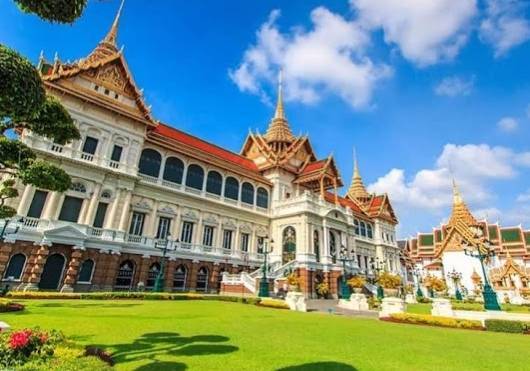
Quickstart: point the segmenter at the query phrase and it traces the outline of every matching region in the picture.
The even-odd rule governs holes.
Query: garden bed
[[[14,302],[10,300],[0,299],[0,313],[5,312],[16,312],[21,311],[25,309],[25,306],[22,304]]]

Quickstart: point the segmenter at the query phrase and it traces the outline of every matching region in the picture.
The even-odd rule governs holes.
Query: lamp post
[[[460,301],[464,300],[463,299],[462,295],[459,289],[459,282],[461,281],[462,275],[460,272],[458,272],[453,268],[451,272],[449,272],[448,276],[453,282],[453,284],[455,288],[455,296],[456,300]]]
[[[383,289],[377,282],[378,277],[381,270],[383,270],[383,263],[377,256],[375,260],[371,265],[372,270],[375,270],[376,274],[376,280],[377,294],[377,298],[381,300],[382,299],[384,298],[384,293]]]
[[[341,298],[345,299],[349,299],[351,293],[346,280],[346,262],[351,262],[356,261],[354,260],[356,259],[348,257],[351,256],[354,252],[353,248],[349,253],[351,254],[348,254],[348,252],[347,248],[343,245],[341,245],[339,259],[342,263],[343,273],[341,279],[341,285],[340,292]]]
[[[259,297],[269,297],[269,285],[267,275],[267,257],[269,253],[268,248],[268,237],[264,237],[263,250],[263,256],[264,260],[263,265],[263,275],[260,281],[259,290]],[[271,239],[270,244],[271,242],[271,246],[275,242]]]
[[[162,257],[160,270],[156,278],[155,283],[153,290],[155,292],[162,292],[163,290],[164,280],[164,276],[166,256],[168,245],[170,241],[171,235],[168,233],[163,244],[163,253]]]
[[[423,297],[423,293],[421,289],[421,273],[419,269],[417,268],[415,268],[413,272],[414,276],[416,277],[417,287],[416,293],[416,297],[421,298]]]
[[[484,308],[487,310],[493,310],[497,311],[502,310],[498,302],[496,293],[491,286],[485,268],[484,261],[488,258],[495,256],[495,252],[490,247],[489,241],[486,241],[485,248],[485,252],[481,251],[480,247],[476,247],[476,250],[472,250],[468,249],[469,246],[464,247],[464,251],[467,256],[473,257],[479,259],[484,278],[484,283],[482,292],[484,300]]]

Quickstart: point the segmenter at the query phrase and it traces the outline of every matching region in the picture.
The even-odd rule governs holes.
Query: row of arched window
[[[366,237],[372,239],[373,237],[373,228],[371,224],[369,223],[365,223],[364,221],[360,221],[356,219],[354,219],[354,233],[357,235],[362,237]]]
[[[126,260],[120,264],[115,284],[116,288],[120,289],[130,289],[132,286],[136,267],[134,262],[130,260]],[[184,265],[178,265],[173,272],[173,290],[182,291],[189,289],[188,275],[188,268]],[[207,267],[203,266],[198,269],[195,285],[195,290],[200,291],[207,291],[210,273]],[[147,280],[144,285],[147,289],[154,287],[156,279],[160,272],[161,267],[159,263],[155,262],[150,265]]]
[[[184,183],[186,187],[202,191],[204,186],[205,171],[202,167],[196,164],[191,164],[187,167],[185,173],[185,165],[183,161],[176,157],[167,157],[162,175],[163,180],[169,182],[176,184],[180,184]],[[158,178],[161,170],[162,157],[160,153],[153,149],[147,148],[142,151],[139,164],[139,173],[153,177]],[[262,187],[258,187],[257,192],[252,184],[244,181],[241,185],[241,202],[251,205],[254,205],[254,196],[256,192],[256,206],[263,208],[268,208],[269,198],[268,191]],[[223,176],[218,171],[210,170],[206,176],[206,192],[221,196],[223,189]],[[240,194],[240,184],[238,180],[232,176],[228,176],[224,181],[224,197],[235,201],[239,200]]]

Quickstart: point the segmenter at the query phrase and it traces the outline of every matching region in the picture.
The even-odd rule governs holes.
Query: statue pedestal
[[[413,304],[417,303],[417,302],[413,294],[406,294],[405,301],[408,304]]]
[[[453,312],[451,303],[449,299],[439,298],[435,298],[432,303],[432,307],[431,314],[434,316],[452,317],[454,316],[454,312]]]
[[[350,296],[350,300],[340,300],[338,306],[345,309],[355,311],[367,311],[369,310],[369,306],[365,295],[359,293],[355,293]]]
[[[303,293],[290,291],[286,294],[285,300],[290,309],[290,310],[306,312],[307,310],[306,299]]]
[[[400,298],[394,297],[385,297],[382,301],[381,311],[379,313],[380,318],[384,317],[388,317],[392,314],[397,313],[402,313],[406,311],[406,304],[404,300]]]

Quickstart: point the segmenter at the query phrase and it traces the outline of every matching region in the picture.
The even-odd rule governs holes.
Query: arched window
[[[199,190],[202,190],[203,186],[204,174],[204,170],[199,165],[193,164],[188,167],[186,179],[186,186]]]
[[[176,267],[173,277],[173,288],[174,290],[183,291],[186,289],[187,269],[184,265],[180,265]]]
[[[313,237],[314,252],[316,261],[319,262],[320,260],[320,249],[319,232],[316,230],[314,230]]]
[[[148,272],[148,276],[146,284],[146,287],[150,287],[149,288],[153,287],[158,276],[161,268],[159,263],[156,262],[152,264],[151,265]]]
[[[90,283],[92,279],[93,272],[94,266],[94,261],[90,259],[86,259],[81,265],[77,281],[80,283]]]
[[[184,163],[178,158],[174,157],[170,157],[166,159],[163,175],[163,179],[172,183],[181,184],[182,182],[184,167]]]
[[[150,176],[154,177],[158,177],[159,175],[161,163],[161,157],[160,153],[155,150],[147,148],[142,151],[139,164],[139,173]]]
[[[120,265],[116,280],[116,288],[122,288],[128,289],[131,287],[133,279],[135,266],[131,260],[126,260],[120,264]]]
[[[253,185],[245,181],[242,185],[242,190],[241,201],[245,203],[250,205],[254,204],[254,189]]]
[[[296,252],[296,232],[293,227],[289,226],[284,229],[282,236],[282,248],[283,246],[282,260],[284,264],[292,260],[294,260]]]
[[[7,266],[4,276],[5,279],[16,280],[20,280],[22,275],[26,260],[26,255],[19,253],[12,256]]]
[[[239,183],[236,178],[231,177],[227,177],[225,181],[225,189],[224,196],[229,199],[238,200],[239,192]]]
[[[210,171],[208,174],[207,179],[206,192],[218,195],[221,195],[222,185],[222,176],[219,172],[215,171]]]
[[[257,191],[257,206],[263,208],[268,208],[268,207],[269,199],[268,201],[269,196],[268,192],[265,188],[261,187],[259,187]]]
[[[75,182],[71,184],[70,189],[70,190],[81,193],[86,193],[86,188],[84,184],[80,182]]]
[[[337,257],[336,238],[334,233],[330,230],[329,233],[329,242],[330,254],[332,258],[332,262],[335,263],[336,263]]]
[[[196,291],[207,291],[209,273],[207,268],[205,267],[201,267],[198,272],[197,275],[196,287]]]
[[[373,238],[373,231],[372,226],[371,224],[367,224],[367,237],[369,238]]]
[[[103,199],[111,199],[112,197],[112,192],[109,190],[104,190],[103,192],[102,190],[101,197]]]
[[[365,222],[361,221],[360,224],[360,234],[362,237],[366,237],[366,226]]]

